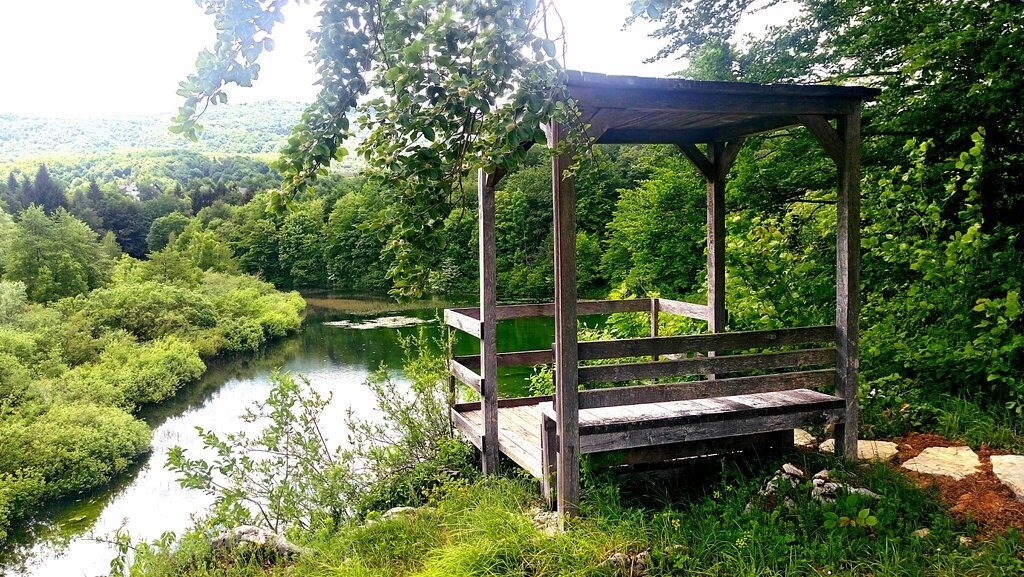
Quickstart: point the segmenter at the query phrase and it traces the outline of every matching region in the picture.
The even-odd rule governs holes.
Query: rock
[[[222,533],[213,539],[211,544],[214,551],[229,552],[234,552],[243,547],[255,552],[270,556],[282,558],[293,558],[305,553],[304,549],[289,542],[282,535],[260,527],[249,525],[243,525],[231,529]]]
[[[998,479],[1012,490],[1018,500],[1024,502],[1024,456],[1018,455],[992,455],[991,460],[992,468],[993,472]]]
[[[833,482],[829,480],[829,474],[827,470],[823,470],[813,476],[812,481],[811,497],[822,503],[834,503],[839,495],[844,491],[851,494],[855,494],[874,499],[881,498],[878,494],[864,488],[853,487],[843,483]]]
[[[930,528],[923,528],[915,531],[913,533],[914,536],[922,539],[928,537],[930,533]]]
[[[981,464],[976,453],[966,446],[957,447],[931,447],[924,450],[918,456],[903,463],[902,467],[908,470],[924,474],[949,476],[957,481],[980,471]]]
[[[870,460],[889,461],[896,457],[898,450],[898,446],[894,443],[886,441],[864,440],[858,440],[858,459],[863,460]],[[835,449],[835,442],[834,438],[830,438],[823,441],[819,446],[819,450],[824,453],[834,453]]]
[[[794,440],[795,446],[805,448],[813,448],[817,445],[817,441],[815,437],[805,430],[798,428],[794,430]]]
[[[965,536],[959,536],[959,543],[964,547],[969,548],[974,544],[974,540],[972,538]]]
[[[629,555],[619,552],[615,552],[602,563],[603,566],[610,567],[616,575],[620,575],[624,577],[643,577],[648,575],[650,562],[650,554],[647,550],[634,555]]]
[[[802,479],[805,475],[803,471],[791,464],[787,463],[783,465],[782,470],[783,473],[792,478]]]
[[[559,524],[559,517],[557,512],[543,510],[537,507],[533,507],[528,513],[531,517],[534,527],[538,530],[549,536],[553,536],[557,534],[561,531]]]
[[[397,507],[394,507],[381,514],[381,520],[388,520],[399,516],[416,513],[417,511],[416,507],[406,506],[401,506]]]

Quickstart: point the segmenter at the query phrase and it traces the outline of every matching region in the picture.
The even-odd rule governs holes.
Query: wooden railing
[[[659,313],[674,314],[707,322],[708,306],[663,298],[646,298],[642,299],[578,301],[577,306],[578,316],[632,312],[646,312],[651,316],[652,337],[657,335]],[[481,339],[484,331],[479,307],[465,307],[444,310],[445,325]],[[454,379],[470,387],[479,393],[483,386],[480,374],[480,355],[453,356],[449,363],[449,371]],[[554,363],[554,357],[552,349],[497,353],[497,367],[530,366]],[[496,307],[496,320],[554,316],[554,303],[525,304],[503,305]],[[628,353],[614,356],[633,356]],[[628,341],[609,341],[613,343]]]
[[[708,306],[658,298],[650,299],[582,301],[577,306],[579,316],[627,312],[646,312],[651,315],[651,337],[602,341],[578,342],[578,380],[580,384],[614,383],[656,380],[650,384],[596,388],[579,392],[578,407],[583,409],[695,399],[785,390],[830,388],[837,384],[836,326],[831,325],[768,330],[673,336],[657,336],[659,313],[677,314],[700,320],[707,320]],[[481,355],[452,356],[448,366],[453,382],[461,382],[481,395],[484,405],[487,388],[498,385],[481,377]],[[486,328],[480,320],[480,308],[472,307],[445,310],[445,321],[448,326],[482,339]],[[554,363],[553,348],[496,353],[496,367],[529,366]],[[500,320],[554,315],[553,303],[498,306],[495,317]],[[597,361],[623,359],[612,364],[592,364]],[[698,380],[687,380],[696,375],[703,376]],[[664,382],[674,378],[683,382]]]

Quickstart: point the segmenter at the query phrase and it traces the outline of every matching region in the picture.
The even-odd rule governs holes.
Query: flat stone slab
[[[931,447],[924,450],[918,456],[903,463],[902,468],[924,474],[948,476],[958,480],[980,471],[981,463],[976,453],[967,446],[960,446],[956,447]]]
[[[888,461],[894,459],[898,452],[898,448],[895,443],[887,441],[865,440],[858,440],[858,459],[863,460],[869,460]],[[823,441],[819,446],[820,451],[826,453],[834,453],[835,449],[835,441],[832,437]]]
[[[1016,455],[995,455],[990,458],[992,466],[993,472],[999,480],[1013,491],[1019,501],[1024,502],[1024,456]]]
[[[794,440],[795,446],[805,448],[813,448],[817,443],[816,438],[805,430],[798,428],[794,430]]]

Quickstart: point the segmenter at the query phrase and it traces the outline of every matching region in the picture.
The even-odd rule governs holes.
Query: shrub
[[[57,389],[65,399],[77,401],[89,401],[105,405],[113,405],[129,408],[161,401],[172,396],[183,384],[199,379],[206,367],[193,346],[174,337],[165,337],[143,345],[127,339],[111,341],[102,352],[97,362],[76,367],[60,380]]]
[[[6,473],[0,475],[0,544],[6,540],[8,530],[13,522],[28,515],[40,499],[44,489],[44,482],[40,477],[31,473],[19,472],[14,474]]]
[[[52,498],[81,492],[107,483],[116,475],[126,470],[133,460],[148,449],[151,433],[146,425],[120,409],[83,404],[55,405],[38,418],[31,421],[10,420],[0,425],[0,471],[37,476],[45,482],[43,497]]]
[[[96,334],[104,330],[120,329],[130,333],[142,341],[150,340],[169,335],[185,336],[200,329],[214,327],[217,321],[216,311],[208,299],[187,288],[149,281],[136,284],[120,283],[62,303],[62,308],[70,315],[81,315],[91,323]]]

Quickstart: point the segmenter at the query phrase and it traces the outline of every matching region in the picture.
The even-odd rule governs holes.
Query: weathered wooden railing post
[[[659,336],[659,317],[660,307],[658,298],[651,298],[650,317],[650,336],[655,337]],[[656,361],[660,359],[658,355],[654,355],[651,359]]]
[[[851,460],[857,459],[859,338],[860,282],[860,153],[861,145],[860,128],[861,120],[859,104],[855,104],[851,112],[839,117],[836,129],[832,128],[826,117],[818,115],[803,115],[798,118],[815,136],[835,162],[839,175],[837,202],[836,281],[836,322],[837,368],[836,395],[846,400],[845,421],[835,428],[836,454]]]
[[[495,203],[494,176],[481,169],[478,174],[479,250],[480,292],[480,353],[481,397],[484,434],[482,452],[482,468],[485,475],[497,474],[499,459],[498,434],[497,347],[496,260]]]
[[[858,453],[858,399],[860,280],[860,112],[858,104],[853,112],[839,119],[837,127],[842,144],[842,162],[839,166],[840,180],[837,202],[837,276],[836,288],[837,364],[837,395],[846,400],[846,414],[844,423],[835,429],[836,455],[843,455],[849,460],[856,460]]]
[[[555,402],[557,441],[557,509],[565,516],[576,514],[578,510],[580,473],[578,394],[577,303],[577,284],[575,246],[575,192],[573,178],[565,172],[573,162],[568,154],[558,154],[552,157],[552,183],[554,222],[555,322]],[[553,121],[549,128],[548,141],[550,147],[557,147],[563,139],[563,126]]]
[[[722,333],[725,329],[727,319],[725,281],[726,283],[725,246],[726,235],[725,222],[725,199],[726,177],[746,139],[737,138],[727,143],[721,142],[712,142],[707,145],[707,154],[702,153],[694,144],[679,144],[678,147],[707,181],[707,276],[708,294],[707,299],[708,313],[707,317],[708,331],[712,333]],[[715,375],[708,374],[708,379],[714,379]],[[714,351],[709,351],[708,356],[714,356]]]

